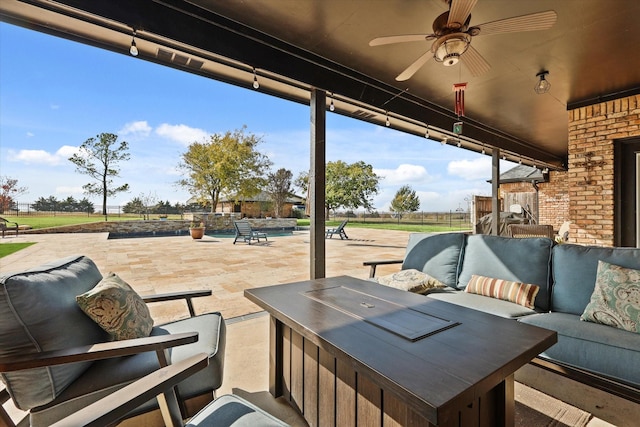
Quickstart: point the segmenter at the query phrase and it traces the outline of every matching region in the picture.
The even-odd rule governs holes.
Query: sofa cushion
[[[409,239],[402,267],[402,269],[415,269],[426,273],[448,286],[455,287],[458,279],[459,270],[459,266],[465,239],[465,234],[461,233],[445,233],[439,234],[417,233],[411,233]]]
[[[443,288],[446,286],[438,280],[422,272],[415,269],[407,269],[388,275],[378,277],[374,279],[377,283],[387,286],[402,290],[420,294],[424,294],[435,288]]]
[[[76,300],[82,310],[94,321],[116,340],[140,338],[149,336],[153,326],[153,320],[146,304],[130,285],[120,278],[117,274],[110,272],[92,289],[80,295],[76,296]]]
[[[640,270],[630,269],[601,261],[599,261],[595,287],[590,301],[580,319],[584,321],[589,321],[607,325],[633,332],[640,333]]]
[[[536,285],[540,287],[538,294],[535,301],[535,306],[542,311],[549,311],[549,286],[551,274],[551,250],[554,244],[553,240],[546,238],[526,238],[518,239],[498,236],[480,235],[468,236],[457,287],[461,289],[465,289],[473,274],[477,275]]]
[[[158,369],[159,363],[155,352],[145,352],[138,355],[97,361],[75,382],[64,391],[59,397],[49,404],[32,410],[30,417],[31,427],[41,427],[48,426],[66,416],[106,396],[139,378]],[[195,331],[199,331],[199,338],[197,342],[170,349],[171,362],[177,362],[201,352],[209,355],[209,365],[177,385],[181,398],[186,399],[206,393],[210,393],[221,386],[223,373],[226,336],[226,325],[220,313],[210,313],[180,320],[152,328],[151,336],[155,336]],[[132,412],[136,415],[157,407],[157,400],[153,399]]]
[[[627,268],[640,269],[640,249],[636,248],[604,247],[586,246],[570,244],[562,244],[553,248],[553,276],[554,282],[551,309],[553,311],[581,315],[590,301],[595,287],[595,282],[599,260]]]
[[[77,346],[88,345],[108,340],[108,336],[99,326],[85,315],[76,303],[75,296],[91,289],[103,278],[93,261],[84,256],[73,256],[59,260],[22,272],[5,274],[0,280],[0,357],[29,354]],[[86,362],[50,367],[2,373],[2,378],[17,407],[24,410],[50,402],[90,366],[90,362]]]
[[[536,285],[485,277],[476,275],[472,275],[472,277],[465,289],[466,292],[482,295],[503,300],[508,301],[533,309],[536,296],[540,288]]]
[[[537,314],[535,310],[523,306],[515,303],[476,294],[469,293],[455,289],[449,288],[442,290],[437,289],[433,292],[428,294],[427,297],[466,307],[505,318],[514,319],[533,314]]]
[[[619,329],[595,323],[579,321],[579,315],[563,313],[544,313],[521,317],[519,321],[558,332],[558,342],[547,350],[541,355],[584,369],[616,378],[640,386],[640,335]]]

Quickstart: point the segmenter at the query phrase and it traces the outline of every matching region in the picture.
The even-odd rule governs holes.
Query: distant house
[[[241,217],[251,217],[256,218],[275,217],[272,200],[269,194],[265,192],[261,192],[255,196],[248,198],[244,198],[240,197],[236,199],[232,197],[221,197],[215,211],[221,213],[232,213],[241,214]],[[285,200],[283,211],[283,217],[295,217],[294,209],[300,210],[304,211],[306,200],[305,198],[291,193]]]

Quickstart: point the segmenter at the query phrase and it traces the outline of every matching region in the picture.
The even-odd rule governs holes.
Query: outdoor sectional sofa
[[[549,238],[526,238],[520,239],[487,235],[469,235],[461,233],[430,234],[414,233],[410,236],[404,260],[364,262],[371,268],[370,277],[375,277],[376,265],[402,263],[402,270],[418,270],[441,282],[447,287],[430,290],[426,296],[556,331],[558,335],[558,342],[531,362],[630,400],[640,403],[640,334],[610,326],[581,320],[581,316],[590,301],[595,286],[599,260],[631,269],[640,269],[640,249],[584,246],[572,244],[557,244]],[[464,291],[474,275],[536,285],[539,289],[532,309],[509,301]]]

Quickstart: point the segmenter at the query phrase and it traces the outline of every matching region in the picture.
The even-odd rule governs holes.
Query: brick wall
[[[601,103],[568,111],[569,144],[568,149],[568,170],[565,175],[569,198],[569,215],[571,222],[570,241],[576,243],[609,246],[613,245],[614,231],[614,140],[619,139],[640,136],[640,94],[628,97]]]
[[[566,221],[570,221],[569,206],[569,195],[567,178],[566,177],[567,173],[563,172],[549,171],[549,182],[539,183],[539,224],[551,224],[557,232],[562,224]]]

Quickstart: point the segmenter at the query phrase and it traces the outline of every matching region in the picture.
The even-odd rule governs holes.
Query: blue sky
[[[120,164],[121,172],[116,184],[129,183],[131,191],[117,195],[107,201],[109,205],[123,204],[135,197],[151,195],[165,201],[184,203],[190,197],[187,191],[174,185],[180,177],[176,167],[189,142],[201,141],[208,135],[238,129],[245,125],[248,131],[263,138],[258,150],[270,157],[273,170],[284,167],[296,175],[309,168],[309,107],[144,61],[0,22],[0,174],[17,180],[29,190],[18,201],[31,202],[41,197],[83,198],[82,186],[91,181],[88,176],[78,174],[68,159],[86,139],[104,132],[114,133],[129,143],[131,160]],[[445,211],[468,207],[465,199],[474,194],[490,195],[491,159],[486,156],[327,112],[327,161],[362,162],[371,164],[380,177],[380,192],[373,198],[376,210],[385,211],[397,190],[406,183],[418,193],[423,211]],[[508,170],[514,164],[503,164],[501,170]]]

